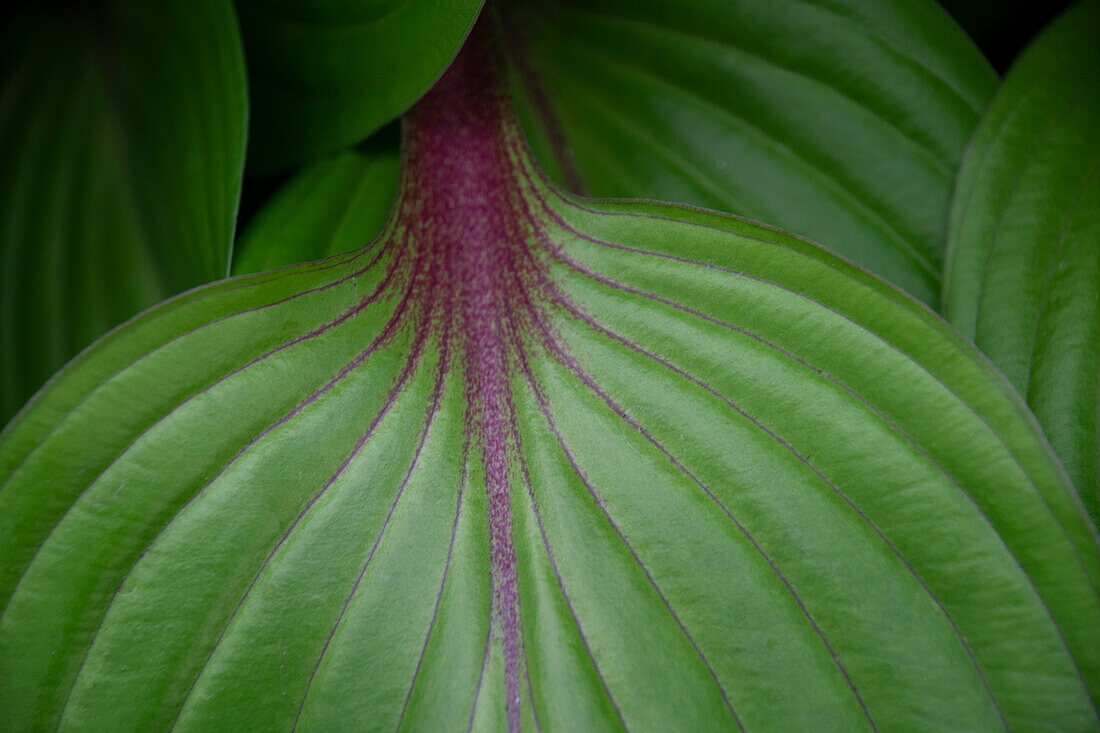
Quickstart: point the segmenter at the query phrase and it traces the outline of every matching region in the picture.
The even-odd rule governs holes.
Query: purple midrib
[[[442,323],[452,323],[466,385],[466,429],[481,454],[488,510],[492,598],[492,636],[502,647],[506,680],[508,728],[513,731],[520,728],[521,633],[510,497],[512,436],[510,384],[514,358],[509,345],[516,342],[515,312],[524,310],[519,304],[531,296],[521,292],[538,278],[532,278],[525,218],[520,208],[516,164],[509,151],[508,136],[516,133],[505,91],[498,41],[487,17],[475,30],[443,79],[405,116],[403,132],[404,189],[399,196],[398,223],[437,266],[429,278],[409,284],[421,297],[444,291],[425,327],[435,330]]]

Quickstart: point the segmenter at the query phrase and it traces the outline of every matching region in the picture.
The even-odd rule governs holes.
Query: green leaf
[[[746,0],[680,0],[543,2],[510,5],[518,70],[525,93],[521,113],[539,159],[556,180],[577,191],[598,196],[638,196],[691,203],[770,222],[813,239],[895,283],[930,305],[938,306],[945,229],[953,183],[967,141],[995,87],[997,77],[974,45],[933,0]]]
[[[232,274],[247,274],[335,255],[363,246],[379,231],[392,204],[397,181],[399,159],[397,130],[376,135],[364,149],[342,151],[308,166],[282,187],[255,216],[238,242]]]
[[[0,438],[0,727],[7,729],[193,730],[532,729],[562,730],[1095,729],[1100,684],[1100,543],[1018,396],[980,353],[933,313],[885,283],[796,236],[729,216],[668,204],[595,202],[566,195],[545,180],[531,161],[503,93],[490,36],[477,33],[441,82],[404,120],[402,190],[381,237],[355,253],[206,286],[153,309],[82,354]]]
[[[485,0],[370,0],[362,3],[343,0],[312,0],[308,2],[285,0],[236,0],[247,51],[253,110],[249,157],[250,170],[270,171],[309,161],[357,143],[409,108],[447,68],[475,21]]]
[[[227,275],[243,166],[247,110],[242,52],[231,4],[217,0],[149,3],[131,0],[98,4],[35,3],[5,25],[0,70],[0,283],[0,351],[3,355],[0,391],[0,423],[4,423],[49,376],[86,345],[113,326],[170,295]]]
[[[951,220],[944,306],[948,319],[991,358],[1027,401],[1069,473],[1094,520],[1100,522],[1097,421],[1100,404],[1100,91],[1096,85],[1100,59],[1100,2],[1090,1],[1076,6],[1047,29],[1017,61],[977,131],[960,175]]]

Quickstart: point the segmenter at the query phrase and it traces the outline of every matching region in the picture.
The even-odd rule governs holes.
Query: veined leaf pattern
[[[954,180],[970,137],[997,85],[997,76],[976,46],[934,0],[583,0],[541,0],[508,4],[520,115],[536,154],[553,178],[575,192],[598,196],[636,196],[701,205],[769,222],[818,242],[887,279],[928,304],[938,307],[946,225]]]
[[[233,729],[859,729],[1095,727],[1100,675],[1100,554],[1095,533],[1018,398],[987,361],[933,313],[884,283],[795,236],[736,218],[668,204],[586,202],[558,191],[535,168],[508,109],[492,27],[483,25],[439,84],[405,119],[402,186],[394,214],[377,241],[351,254],[208,286],[160,306],[86,352],[4,433],[0,447],[0,717],[5,727]]]
[[[1018,60],[980,125],[961,171],[952,211],[943,313],[993,360],[1028,402],[1069,473],[1094,522],[1100,523],[1100,434],[1097,429],[1100,418],[1100,95],[1096,83],[1096,69],[1100,67],[1100,2],[1092,0],[1079,3],[1045,30]]]

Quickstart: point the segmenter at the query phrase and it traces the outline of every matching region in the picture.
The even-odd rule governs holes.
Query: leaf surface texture
[[[0,423],[4,423],[58,368],[105,331],[171,295],[227,275],[243,169],[247,108],[242,50],[231,3],[219,0],[152,3],[121,0],[99,4],[31,4],[16,12],[1,34],[4,40],[0,102],[0,340],[4,363],[0,388]]]
[[[1100,1],[1080,3],[1053,23],[1018,60],[979,127],[960,176],[952,212],[944,307],[948,319],[975,342],[1024,396],[1072,478],[1094,521],[1100,522],[1098,415],[1100,408],[1100,93],[1095,82],[1100,63]]]
[[[494,70],[492,36],[477,36],[442,81],[405,119],[402,190],[380,238],[353,253],[207,286],[166,303],[99,343],[68,368],[0,439],[0,721],[5,728],[220,729],[836,730],[1094,728],[1100,681],[1100,550],[1095,533],[1017,396],[984,358],[931,311],[879,280],[795,236],[733,217],[666,204],[597,202],[566,195],[543,178],[527,152]]]
[[[509,5],[522,116],[537,156],[557,181],[576,191],[596,196],[641,197],[695,204],[751,217],[804,235],[888,279],[930,305],[938,306],[945,230],[953,183],[967,142],[996,85],[996,75],[964,33],[933,0],[754,0],[732,3],[723,0],[544,2]]]

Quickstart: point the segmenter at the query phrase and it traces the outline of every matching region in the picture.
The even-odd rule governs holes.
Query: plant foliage
[[[978,124],[993,78],[977,52],[931,1],[820,0],[785,13],[777,3],[642,2],[625,21],[618,4],[486,7],[467,2],[327,3],[240,5],[254,99],[270,93],[279,63],[309,79],[353,78],[371,53],[408,61],[408,70],[330,96],[292,83],[257,106],[258,167],[308,161],[258,212],[241,236],[232,277],[167,299],[94,343],[62,369],[0,433],[0,730],[668,730],[1100,730],[1100,538],[1085,509],[1090,455],[1095,469],[1097,240],[1095,68],[1100,1],[1074,8],[1025,53]],[[949,240],[947,311],[963,334],[918,299],[826,248],[771,225],[680,203],[583,198],[542,171],[567,139],[585,183],[650,194],[663,183],[706,192],[697,168],[669,164],[705,156],[694,129],[737,161],[721,190],[753,187],[778,214],[797,207],[768,187],[795,187],[821,231],[876,199],[876,179],[893,200],[875,215],[901,231],[917,220],[934,278],[897,279],[926,301],[938,297],[939,247]],[[70,256],[93,241],[74,235],[115,209],[92,209],[68,176],[122,170],[103,139],[59,138],[107,168],[20,165],[1,181],[10,209],[7,249],[40,269],[59,262],[94,281]],[[117,107],[76,95],[62,64],[55,98],[12,81],[0,150],[53,150],[36,122],[72,105],[89,121]],[[156,38],[236,38],[233,14],[114,4],[99,23],[165,12],[157,36],[120,32],[150,54],[132,73],[162,73]],[[833,233],[882,274],[901,250],[860,214]],[[829,158],[830,183],[743,126],[747,110]],[[189,207],[211,190],[204,226],[236,195],[240,155],[224,188],[186,176],[173,206]],[[149,216],[168,163],[104,199]],[[187,90],[241,71],[237,54],[224,65],[171,74]],[[165,85],[138,108],[171,116],[187,106]],[[156,116],[115,135],[138,152]],[[5,323],[36,313],[5,289]],[[230,252],[191,232],[197,258]],[[1040,335],[1021,372],[1020,327]],[[392,130],[360,139],[402,111],[399,154]],[[244,116],[200,129],[221,141]],[[32,256],[43,231],[57,248],[48,260]],[[194,226],[198,209],[171,209],[180,220]],[[949,233],[947,201],[961,163]],[[198,132],[175,119],[165,133]]]

